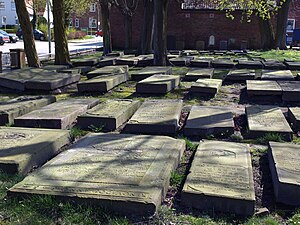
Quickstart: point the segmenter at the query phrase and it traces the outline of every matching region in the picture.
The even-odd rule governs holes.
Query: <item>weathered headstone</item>
[[[255,198],[253,177],[250,152],[248,145],[243,144],[218,141],[203,141],[199,145],[186,181],[181,196],[182,204],[191,207],[203,210],[231,213],[242,215],[250,215],[254,214]]]
[[[255,78],[255,70],[241,69],[237,70],[231,70],[228,74],[225,79],[225,81],[236,82],[245,82],[247,80],[254,80]]]
[[[268,95],[272,95],[281,96],[282,94],[282,90],[278,83],[276,81],[268,80],[248,80],[246,81],[247,89],[247,94],[250,95],[264,96]]]
[[[286,61],[285,60],[285,64],[289,70],[300,70],[300,62]]]
[[[299,131],[300,129],[300,108],[298,107],[289,107],[288,112],[288,119],[291,123],[293,128],[297,131]]]
[[[97,58],[93,57],[94,58],[87,58],[77,59],[73,59],[72,62],[73,66],[77,67],[80,66],[96,66],[99,62],[101,58]]]
[[[87,73],[87,78],[90,79],[98,76],[105,75],[117,74],[124,73],[128,73],[129,69],[130,68],[126,65],[122,65],[124,66],[117,65],[119,66],[106,66],[92,71]]]
[[[72,68],[68,69],[64,69],[59,71],[61,73],[76,74],[81,74],[81,70],[78,68]]]
[[[128,74],[126,73],[122,73],[120,74],[104,75],[96,77],[93,78],[88,80],[79,82],[77,85],[78,91],[81,92],[106,92],[112,89],[116,86],[127,81],[128,79]]]
[[[53,96],[21,96],[4,102],[0,102],[0,125],[14,124],[13,123],[15,118],[23,115],[37,109],[52,103],[56,101],[56,98]]]
[[[294,80],[294,77],[291,71],[289,70],[277,70],[279,71],[273,70],[263,70],[261,79],[264,80]]]
[[[185,148],[185,144],[183,140],[177,140],[169,137],[159,136],[115,134],[91,134],[76,143],[72,148],[62,153],[43,166],[40,170],[36,171],[9,190],[9,195],[47,194],[75,200],[84,201],[91,204],[96,203],[103,207],[121,214],[138,216],[148,216],[153,215],[161,204],[169,185],[169,180],[172,172],[177,166]]]
[[[43,66],[42,69],[47,70],[59,72],[62,70],[67,69],[70,67],[67,65],[45,65],[47,66]]]
[[[160,134],[169,135],[175,135],[175,134],[179,127],[178,125],[180,117],[183,104],[183,100],[146,100],[133,116],[128,122],[123,130],[128,133]]]
[[[300,170],[299,166],[300,156],[300,149],[299,145],[286,143],[269,142],[269,149],[268,153],[269,161],[269,165],[272,177],[273,184],[276,201],[289,205],[300,206]]]
[[[100,67],[111,66],[115,65],[116,57],[106,57],[102,59],[101,59],[97,65],[98,69]]]
[[[214,71],[214,69],[205,69],[193,68],[191,69],[187,72],[187,73],[184,78],[187,81],[195,81],[202,78],[212,78]]]
[[[154,55],[152,54],[148,54],[150,55],[141,55],[139,56],[144,58],[138,60],[137,66],[140,67],[152,66],[154,61]]]
[[[282,112],[279,107],[274,106],[262,105],[253,105],[251,106],[247,106],[246,109],[247,121],[248,119],[249,137],[252,138],[256,138],[261,137],[268,133],[275,133],[279,134],[286,140],[290,141],[291,139],[292,131]]]
[[[150,67],[146,67],[140,70],[132,71],[131,74],[131,79],[135,81],[140,81],[152,76],[152,75],[161,74],[171,74],[172,72],[172,67],[154,66],[148,66]]]
[[[285,101],[290,101],[299,102],[300,100],[300,81],[279,81],[278,83],[280,86],[282,90],[282,100]]]
[[[15,126],[26,127],[51,128],[56,129],[65,129],[71,126],[73,122],[75,122],[78,116],[83,114],[89,109],[93,107],[98,104],[99,100],[94,98],[83,98],[79,99],[75,99],[63,100],[44,107],[38,110],[36,110],[22,116],[18,117],[14,120]]]
[[[263,64],[259,61],[256,61],[252,60],[254,61],[249,60],[245,61],[247,60],[238,60],[238,64],[235,66],[239,69],[261,69],[263,68]]]
[[[33,129],[12,127],[0,127],[0,170],[9,173],[17,173],[26,174],[35,167],[42,165],[44,163],[59,152],[60,148],[69,143],[70,141],[69,132],[60,130],[37,129]]]
[[[222,80],[220,79],[198,79],[197,81],[192,84],[190,91],[191,93],[200,94],[205,94],[212,95],[214,96],[219,90],[222,85]]]
[[[133,66],[137,65],[138,61],[143,58],[139,57],[137,57],[133,55],[127,55],[116,59],[116,65],[124,65]]]
[[[192,67],[196,67],[205,68],[210,67],[212,60],[213,59],[206,58],[208,59],[202,58],[194,58],[196,59],[192,59],[190,62],[190,66]]]
[[[233,61],[231,60],[220,59],[216,59],[211,62],[212,67],[217,68],[234,68],[235,65]]]
[[[187,66],[191,63],[189,62],[194,58],[192,57],[176,57],[178,58],[173,58],[169,60],[171,64],[173,64],[175,66]]]
[[[85,129],[93,127],[100,128],[105,131],[108,130],[115,130],[123,124],[134,114],[141,104],[140,101],[127,99],[118,99],[114,100],[108,100],[102,103],[87,111],[87,113],[78,117],[77,122],[77,126],[83,129]]]
[[[178,86],[180,82],[180,76],[174,75],[154,75],[152,76],[147,78],[143,80],[138,82],[136,85],[136,91],[137,93],[150,94],[164,94],[172,90]]]
[[[262,62],[265,69],[270,70],[282,70],[286,69],[286,67],[281,61],[277,60],[268,59],[264,61],[262,61]]]
[[[25,73],[18,73],[18,71],[15,71],[11,72],[3,72],[0,77],[0,86],[11,89],[20,91],[24,91],[25,89],[25,84],[27,80],[32,79],[34,75],[33,74]]]
[[[233,114],[230,109],[225,107],[211,106],[193,106],[188,117],[186,124],[184,128],[184,134],[189,137],[192,136],[202,137],[206,137],[210,135],[217,136],[227,136],[231,135],[234,131]]]
[[[92,67],[88,66],[80,66],[76,67],[73,67],[73,69],[78,69],[80,73],[80,74],[85,75],[92,70]]]

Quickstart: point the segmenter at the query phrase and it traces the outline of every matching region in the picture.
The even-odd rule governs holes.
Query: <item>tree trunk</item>
[[[127,50],[132,49],[132,16],[128,15],[126,15],[125,18],[125,49]]]
[[[154,5],[154,1],[152,0],[144,0],[144,18],[142,32],[141,37],[140,54],[146,54],[151,53],[152,49],[153,37],[153,21]]]
[[[54,29],[55,49],[55,64],[60,65],[65,65],[70,64],[70,59],[68,47],[68,43],[66,33],[66,29],[64,21],[65,16],[64,7],[64,0],[53,0],[53,15]]]
[[[27,11],[25,0],[15,0],[16,10],[20,24],[21,28],[22,28],[24,44],[24,49],[26,54],[28,65],[28,66],[33,67],[40,67],[40,64],[37,53],[34,40],[33,31],[28,12]]]
[[[101,21],[103,36],[103,54],[106,55],[112,52],[111,34],[110,25],[110,17],[109,19],[110,13],[109,14],[110,9],[108,0],[100,0],[101,12]]]
[[[275,44],[274,48],[287,49],[286,42],[286,31],[288,15],[290,5],[292,1],[293,0],[286,0],[283,4],[279,10],[277,15],[277,19],[275,39]]]
[[[154,65],[166,66],[167,62],[167,11],[168,1],[170,0],[154,0]]]
[[[272,24],[270,20],[268,19],[266,20],[259,18],[259,25],[261,37],[261,48],[265,50],[268,50],[272,48],[274,41],[274,34]]]

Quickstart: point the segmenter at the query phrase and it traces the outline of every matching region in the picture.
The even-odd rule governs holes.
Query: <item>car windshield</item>
[[[9,34],[5,31],[4,30],[0,30],[1,35],[2,34],[7,35]]]

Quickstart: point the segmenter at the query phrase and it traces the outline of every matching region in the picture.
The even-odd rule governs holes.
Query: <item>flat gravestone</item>
[[[154,75],[150,77],[148,77],[148,78],[138,82],[136,85],[136,91],[137,93],[148,94],[164,94],[174,89],[179,86],[180,80],[180,76],[172,75]]]
[[[246,216],[254,214],[255,198],[253,177],[250,152],[248,145],[243,144],[218,141],[204,141],[199,144],[196,154],[192,163],[191,169],[183,188],[181,198],[183,205],[204,210],[232,213]]]
[[[282,90],[278,83],[276,81],[268,80],[247,80],[246,82],[247,90],[247,94],[251,96],[252,95],[261,96],[272,95],[277,96],[281,96],[282,94]]]
[[[118,85],[127,81],[128,79],[128,74],[126,73],[122,73],[120,74],[104,75],[93,78],[89,80],[79,82],[77,85],[78,91],[81,92],[106,92],[112,89]]]
[[[239,60],[236,66],[239,69],[261,69],[263,68],[263,64],[259,61],[249,60]]]
[[[169,186],[169,180],[172,172],[177,166],[185,148],[185,142],[168,137],[158,136],[117,134],[91,134],[79,141],[68,150],[62,153],[44,165],[41,169],[36,171],[9,190],[9,195],[17,195],[39,194],[54,195],[58,197],[67,198],[72,200],[85,201],[92,204],[96,203],[109,210],[129,216],[131,215],[148,216],[153,215],[161,204]]]
[[[137,66],[140,67],[152,66],[154,62],[154,55],[152,54],[148,54],[150,55],[141,55],[139,56],[144,58],[138,60]]]
[[[85,58],[81,59],[73,59],[72,62],[73,66],[77,67],[78,66],[95,66],[99,63],[100,59],[101,58]]]
[[[300,129],[300,108],[298,107],[289,107],[288,112],[288,119],[292,124],[293,128],[297,130],[295,131],[299,131]]]
[[[277,70],[279,71],[273,70],[263,70],[261,79],[264,80],[294,80],[294,77],[291,71],[289,70]]]
[[[77,67],[73,67],[73,69],[78,69],[80,74],[85,75],[92,70],[92,67],[88,66],[79,66]]]
[[[246,113],[248,122],[249,134],[250,138],[256,138],[261,137],[268,133],[276,133],[281,135],[285,139],[289,141],[291,140],[292,131],[282,112],[279,108],[275,106],[261,105],[246,106]]]
[[[0,102],[0,125],[4,125],[13,124],[15,118],[23,115],[32,111],[40,108],[52,103],[56,101],[56,98],[53,96],[21,96],[16,98],[9,100],[5,102]]]
[[[15,126],[24,127],[33,127],[46,128],[61,129],[65,129],[71,126],[76,120],[78,116],[84,114],[89,109],[93,107],[98,104],[99,100],[94,98],[85,98],[80,99],[75,99],[63,100],[44,107],[38,110],[36,110],[22,116],[18,117],[14,120]]]
[[[140,81],[145,79],[153,75],[159,74],[163,74],[167,75],[168,74],[172,74],[172,67],[154,66],[153,66],[146,67],[140,70],[132,71],[131,74],[131,79],[135,81]]]
[[[222,85],[222,80],[220,79],[198,79],[197,81],[192,84],[190,91],[191,93],[200,94],[207,94],[212,95],[214,96],[219,90]]]
[[[300,169],[299,165],[300,159],[300,145],[285,143],[269,142],[269,149],[268,153],[269,161],[269,165],[272,177],[273,184],[276,201],[289,205],[300,206]]]
[[[255,78],[255,70],[241,69],[237,69],[239,70],[231,70],[228,74],[225,79],[225,81],[236,82],[245,82],[247,80],[254,80]]]
[[[282,70],[286,69],[285,63],[284,65],[281,61],[277,60],[265,60],[267,61],[262,61],[264,68],[268,70]]]
[[[231,60],[219,59],[215,59],[217,60],[213,60],[211,64],[212,64],[212,67],[217,68],[234,68],[235,65],[233,61]]]
[[[278,83],[282,89],[283,93],[282,94],[282,100],[284,101],[288,101],[299,102],[300,100],[300,81],[279,81]]]
[[[48,160],[59,152],[60,148],[70,143],[69,131],[59,130],[37,129],[22,128],[12,127],[0,127],[0,170],[9,173],[16,173],[25,174],[34,168],[40,166]]]
[[[206,59],[194,58],[196,59],[192,59],[190,62],[190,66],[192,67],[196,67],[205,68],[210,67],[212,59]]]
[[[189,137],[192,136],[202,137],[206,137],[210,135],[217,136],[227,136],[231,135],[234,131],[234,127],[233,114],[230,109],[225,107],[211,106],[193,106],[188,117],[186,124],[184,128],[184,134]]]
[[[141,104],[139,100],[121,99],[117,99],[115,100],[108,100],[102,103],[87,111],[87,113],[78,117],[77,122],[77,126],[83,129],[91,128],[92,127],[100,128],[105,131],[109,131],[114,130],[121,126],[123,124],[134,114]]]
[[[149,134],[158,134],[171,135],[175,135],[175,134],[179,127],[178,125],[181,114],[181,110],[183,105],[183,100],[146,100],[133,116],[127,123],[124,129],[124,131],[128,133]]]
[[[175,66],[186,66],[190,64],[190,61],[194,58],[190,57],[176,57],[178,58],[173,58],[169,60],[171,64],[173,64]]]
[[[45,65],[47,66],[43,66],[42,69],[48,70],[52,71],[51,70],[58,72],[62,71],[61,70],[67,69],[70,67],[67,65]]]
[[[107,66],[111,66],[115,65],[116,57],[106,57],[102,59],[101,59],[97,65],[98,68]]]
[[[28,73],[19,73],[19,71],[8,71],[10,72],[5,72],[1,73],[0,80],[0,86],[11,89],[20,91],[24,91],[25,89],[25,85],[26,81],[32,79],[34,76],[34,74]]]
[[[184,78],[187,81],[195,81],[202,78],[212,78],[214,71],[214,69],[205,69],[193,68],[191,69],[187,72],[187,73]]]
[[[106,66],[92,71],[87,73],[87,78],[90,79],[98,76],[105,75],[117,74],[124,73],[128,73],[129,69],[129,67],[125,65],[126,66]]]
[[[137,65],[139,60],[142,59],[142,58],[134,56],[135,55],[127,55],[116,59],[116,65],[124,65],[133,66]]]
[[[285,64],[289,70],[300,70],[300,62],[286,61],[285,60]]]
[[[81,74],[81,70],[78,68],[72,68],[68,69],[64,69],[59,71],[61,73],[76,74]]]

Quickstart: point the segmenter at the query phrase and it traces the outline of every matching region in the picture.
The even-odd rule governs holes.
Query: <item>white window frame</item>
[[[11,11],[16,11],[15,0],[11,0]]]
[[[89,20],[89,28],[97,28],[97,20],[92,17],[90,17]]]
[[[287,22],[287,30],[288,32],[292,32],[295,28],[295,26],[296,20],[294,19],[288,19]],[[288,27],[289,22],[292,22],[292,27],[291,28],[293,29],[289,29],[289,25]]]
[[[78,28],[80,27],[80,19],[79,18],[75,18],[75,27]]]
[[[96,12],[96,3],[91,3],[90,6],[90,12]]]
[[[69,21],[69,27],[73,27],[73,18],[70,18]]]
[[[0,1],[0,10],[5,10],[6,6],[4,1]]]

